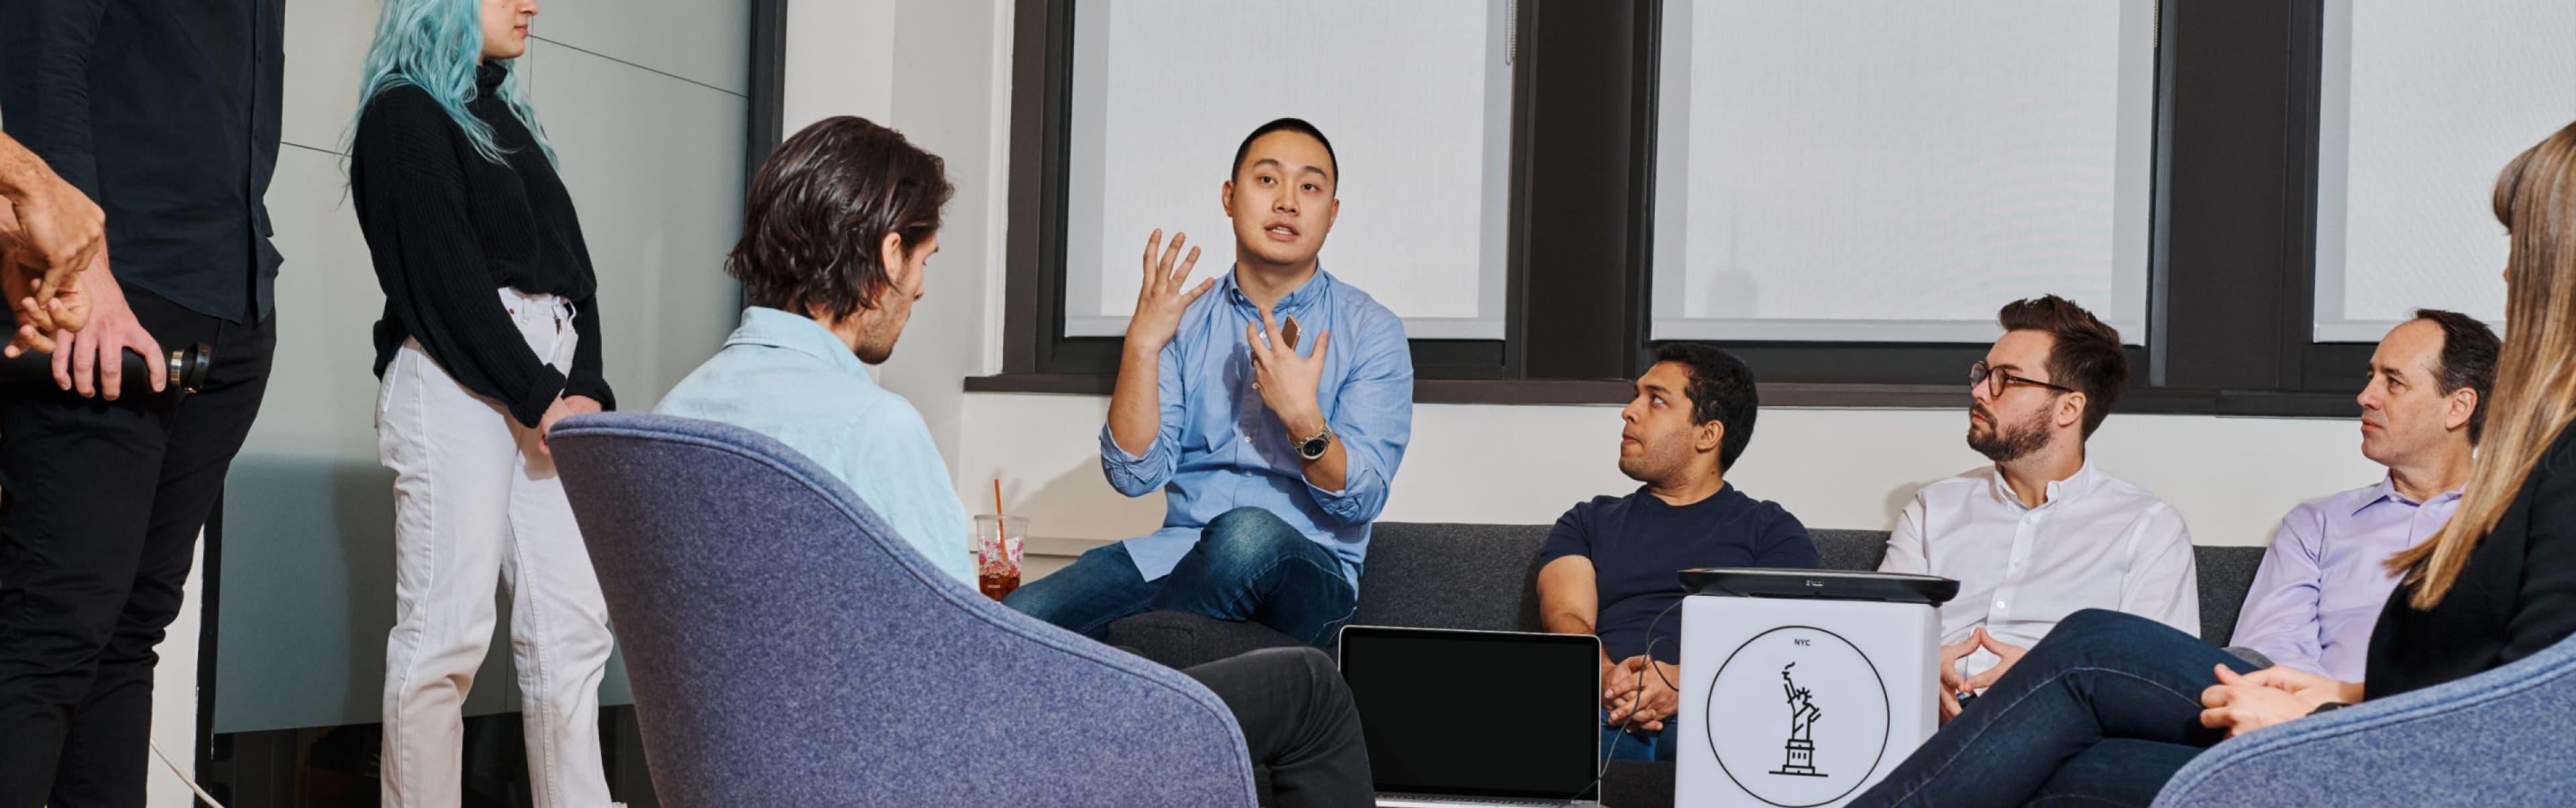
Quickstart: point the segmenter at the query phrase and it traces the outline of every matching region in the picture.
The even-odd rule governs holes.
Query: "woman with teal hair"
[[[461,803],[461,708],[485,655],[495,620],[494,583],[507,587],[534,801],[541,808],[598,808],[609,803],[598,740],[597,692],[611,648],[604,602],[543,439],[560,417],[614,407],[601,367],[595,278],[572,203],[514,62],[526,52],[535,0],[384,0],[381,22],[368,56],[351,141],[350,191],[387,304],[374,330],[380,388],[376,417],[381,462],[395,472],[396,616],[386,654],[382,783],[387,806],[453,806]]]

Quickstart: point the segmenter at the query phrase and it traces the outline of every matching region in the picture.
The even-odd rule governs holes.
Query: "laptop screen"
[[[1600,737],[1598,641],[1587,636],[1450,631],[1352,626],[1340,638],[1341,671],[1360,715],[1377,791],[1505,797],[1570,799],[1587,790],[1593,782]]]

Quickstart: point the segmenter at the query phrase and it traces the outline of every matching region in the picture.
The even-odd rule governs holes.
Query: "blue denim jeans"
[[[2241,673],[2252,672],[2253,665],[2200,639],[2139,616],[2102,610],[2083,610],[2062,621],[1983,695],[1850,806],[2149,805],[2168,779],[2199,752],[2223,738],[2223,733],[2200,726],[2200,693],[2216,682],[2214,667],[2224,664]]]
[[[1614,760],[1670,762],[1676,760],[1678,746],[1676,741],[1679,717],[1667,717],[1663,730],[1650,732],[1639,729],[1627,729],[1607,724],[1609,713],[1605,708],[1600,714],[1605,725],[1601,727],[1599,751],[1603,759]]]
[[[1184,611],[1220,620],[1257,622],[1308,644],[1327,645],[1355,609],[1356,595],[1337,557],[1269,512],[1253,508],[1239,508],[1220,515],[1206,526],[1199,541],[1166,577],[1146,582],[1122,543],[1086,551],[1072,566],[1023,585],[1004,601],[1013,609],[1096,639],[1104,639],[1111,621],[1147,611]]]

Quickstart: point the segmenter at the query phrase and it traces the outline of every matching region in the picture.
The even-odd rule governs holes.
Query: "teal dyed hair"
[[[370,103],[384,91],[404,84],[418,87],[439,104],[466,135],[480,155],[497,163],[503,158],[490,127],[473,116],[465,106],[477,96],[476,74],[483,41],[478,0],[384,0],[379,26],[364,63],[358,108],[350,123],[352,133]],[[514,69],[495,94],[529,131],[551,165],[556,156],[527,99],[520,74]]]

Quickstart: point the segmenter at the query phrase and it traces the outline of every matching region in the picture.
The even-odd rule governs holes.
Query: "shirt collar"
[[[506,60],[488,60],[476,67],[476,84],[480,95],[489,95],[505,81],[509,74],[509,67]]]
[[[2079,498],[2098,487],[2103,476],[2092,464],[2089,457],[2076,473],[2065,479],[2047,483],[2046,495],[2040,508],[2047,508],[2066,501]],[[2020,499],[1998,465],[1993,469],[1991,493],[2002,501],[2024,510],[2037,510],[2022,507]]]
[[[1302,312],[1325,297],[1336,281],[1322,269],[1319,262],[1316,271],[1307,281],[1280,298],[1273,308],[1274,315]],[[1231,269],[1224,274],[1216,291],[1239,307],[1258,313],[1258,309],[1241,290],[1236,281],[1236,270]]]
[[[2462,494],[2462,489],[2453,489],[2437,495],[2427,502],[2419,503],[2411,501],[2396,490],[2392,476],[2384,476],[2377,483],[2363,491],[2363,495],[2353,509],[2351,514],[2355,515],[2381,502],[2388,501],[2419,507],[2424,505],[2437,504],[2459,499]]]
[[[1685,505],[1676,506],[1670,505],[1654,495],[1651,486],[1641,485],[1636,489],[1635,494],[1656,504],[1672,508],[1692,508],[1747,498],[1729,481],[1722,481],[1721,488],[1701,500]]]
[[[815,320],[773,308],[754,306],[745,308],[741,324],[726,341],[725,346],[750,345],[779,348],[810,355],[862,379],[868,379],[864,365],[840,338]]]

